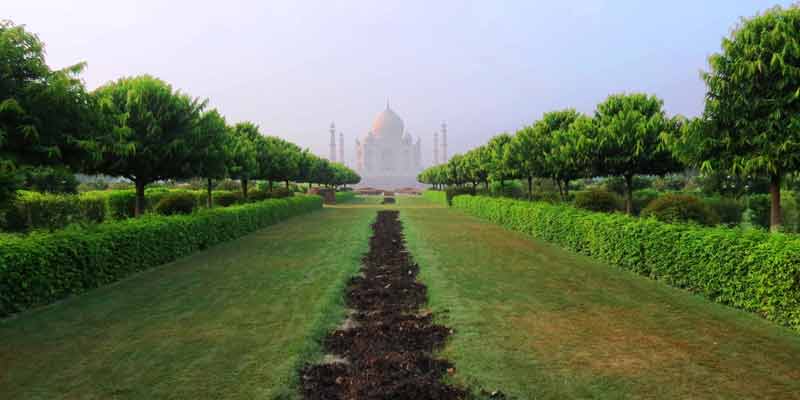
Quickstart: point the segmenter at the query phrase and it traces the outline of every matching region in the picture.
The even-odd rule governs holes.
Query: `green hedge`
[[[110,220],[119,220],[133,217],[135,208],[135,190],[108,190],[106,191],[90,191],[76,195],[68,194],[55,194],[21,191],[9,210],[5,214],[5,221],[0,228],[11,231],[27,231],[33,229],[44,229],[51,230],[60,229],[72,223],[97,223]],[[194,197],[196,208],[205,208],[207,192],[202,190],[152,188],[146,190],[146,211],[150,211],[164,198],[170,195],[187,193]],[[219,206],[227,206],[237,202],[241,197],[238,192],[224,191],[213,191],[212,195],[219,200],[214,203]]]
[[[356,196],[354,192],[348,191],[344,192],[338,191],[335,194],[335,199],[337,204],[340,203],[344,203],[349,202],[354,200]]]
[[[223,208],[206,209],[191,215],[165,216],[149,215],[145,217],[95,225],[84,228],[72,228],[50,233],[35,233],[23,236],[0,235],[0,316],[44,304],[112,282],[132,273],[166,263],[212,245],[239,237],[294,215],[309,212],[322,207],[321,199],[316,196],[297,196],[291,198],[269,200],[257,203]]]
[[[422,192],[422,197],[436,203],[447,206],[448,202],[446,192],[437,190],[428,189]]]
[[[639,219],[620,214],[595,213],[564,206],[485,197],[459,196],[454,199],[454,207],[540,239],[667,283],[671,285],[698,293],[714,301],[757,313],[778,323],[800,330],[800,238],[792,235],[766,233],[759,230],[744,230],[721,227],[709,228],[679,224],[668,224],[649,219]]]

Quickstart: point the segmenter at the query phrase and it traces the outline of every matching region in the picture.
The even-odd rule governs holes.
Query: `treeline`
[[[241,180],[243,197],[247,198],[248,182],[256,180],[285,183],[288,188],[289,181],[335,186],[360,182],[358,174],[341,164],[332,163],[278,137],[262,135],[258,126],[250,122],[231,124],[215,109],[208,107],[208,102],[177,90],[163,80],[147,75],[117,79],[89,92],[79,77],[86,65],[82,63],[60,70],[53,70],[45,63],[44,46],[37,36],[10,21],[0,21],[0,210],[14,198],[21,182],[21,166],[48,166],[65,167],[75,172],[127,178],[134,183],[136,190],[136,216],[144,210],[145,186],[161,180],[199,178],[208,180],[207,203],[212,206],[213,181],[227,178]]]
[[[772,230],[779,230],[781,223],[781,187],[787,176],[800,171],[800,76],[797,67],[800,63],[800,8],[794,6],[787,8],[776,7],[752,18],[743,20],[722,43],[722,51],[709,57],[710,70],[702,74],[707,87],[705,109],[699,117],[688,119],[681,116],[668,116],[663,109],[663,101],[655,96],[637,93],[611,95],[597,106],[593,115],[585,115],[571,109],[545,113],[541,119],[513,134],[499,134],[486,144],[461,155],[454,156],[448,163],[428,168],[418,176],[419,181],[440,188],[444,186],[498,182],[519,179],[527,181],[530,197],[534,178],[552,179],[566,198],[570,180],[599,176],[620,177],[625,181],[625,203],[627,212],[632,213],[633,180],[638,175],[663,175],[692,168],[711,174],[727,174],[744,179],[756,177],[768,179],[771,200],[770,225]]]

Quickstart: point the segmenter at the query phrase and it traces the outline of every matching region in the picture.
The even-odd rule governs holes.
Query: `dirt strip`
[[[431,314],[419,311],[426,301],[426,287],[415,280],[419,269],[407,252],[397,211],[379,211],[373,227],[374,234],[370,241],[370,251],[363,259],[362,274],[350,280],[346,297],[347,304],[351,309],[350,316],[339,329],[324,338],[324,347],[330,354],[322,364],[305,366],[301,371],[301,390],[305,399],[323,399],[327,400],[352,399],[366,400],[377,399],[466,399],[466,391],[441,383],[442,378],[453,367],[448,361],[435,358],[432,353],[444,343],[451,330],[433,323]]]

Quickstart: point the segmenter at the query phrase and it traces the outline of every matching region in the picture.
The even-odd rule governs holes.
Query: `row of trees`
[[[722,51],[709,57],[710,71],[703,74],[707,92],[704,112],[698,118],[666,117],[661,99],[643,94],[617,94],[598,105],[593,116],[583,115],[571,109],[546,113],[542,119],[512,135],[502,134],[493,138],[485,145],[453,158],[446,164],[432,167],[422,172],[418,180],[437,186],[526,178],[529,186],[533,177],[551,178],[558,183],[564,195],[570,179],[592,176],[619,176],[626,181],[626,209],[632,211],[632,182],[635,175],[660,175],[695,167],[706,173],[727,173],[742,177],[765,177],[769,179],[772,203],[770,226],[777,231],[781,224],[780,188],[786,176],[800,171],[800,22],[800,8],[792,6],[788,8],[776,7],[752,18],[743,20],[722,43]]]
[[[154,181],[200,177],[208,180],[208,204],[212,205],[211,190],[214,180],[228,177],[241,180],[243,196],[247,197],[248,182],[255,179],[287,183],[291,181],[335,185],[358,183],[360,177],[345,166],[330,162],[277,137],[263,135],[255,124],[246,121],[231,126],[217,110],[208,107],[208,102],[173,89],[168,83],[148,75],[118,79],[89,93],[80,78],[84,63],[61,70],[52,70],[45,64],[43,45],[37,36],[8,21],[0,22],[0,201],[11,199],[18,184],[17,168],[24,165],[66,165],[78,172],[124,177],[134,182],[137,194],[136,215],[144,209],[145,186]]]

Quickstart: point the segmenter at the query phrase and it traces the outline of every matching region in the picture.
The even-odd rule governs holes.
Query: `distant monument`
[[[422,170],[421,149],[421,142],[418,137],[415,141],[405,129],[403,120],[392,110],[387,102],[385,110],[378,114],[372,125],[371,131],[360,140],[356,140],[356,169],[363,179],[359,185],[386,189],[395,189],[405,187],[417,187],[421,186],[416,180],[417,174]]]

